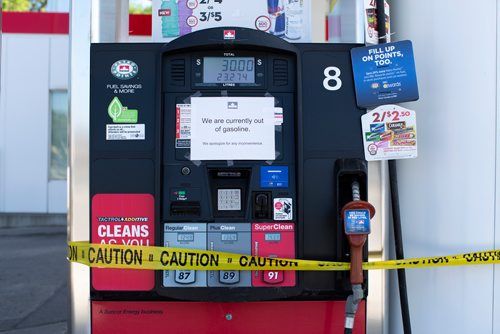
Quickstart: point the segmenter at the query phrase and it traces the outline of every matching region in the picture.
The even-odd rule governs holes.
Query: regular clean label
[[[413,158],[417,157],[417,136],[416,115],[414,111],[400,107],[396,105],[385,105],[375,109],[362,116],[362,124],[363,138],[365,153],[365,157],[366,161],[397,159]]]

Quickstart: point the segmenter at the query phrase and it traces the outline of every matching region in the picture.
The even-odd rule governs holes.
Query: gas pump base
[[[182,302],[128,302],[94,301],[92,305],[92,334],[100,334],[119,333],[123,334],[150,333],[212,333],[216,334],[261,333],[343,333],[345,301],[256,302],[238,303]],[[365,333],[366,302],[361,300],[355,320],[353,334],[359,334]]]

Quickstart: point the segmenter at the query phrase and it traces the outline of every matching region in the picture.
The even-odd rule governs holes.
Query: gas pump
[[[360,117],[365,111],[356,107],[349,50],[356,45],[341,44],[290,44],[272,35],[250,29],[230,27],[204,30],[189,34],[166,44],[94,44],[91,48],[90,172],[91,230],[92,242],[175,247],[188,249],[211,250],[269,257],[310,259],[348,262],[350,257],[349,243],[345,236],[342,209],[352,198],[352,182],[355,178],[363,201],[367,198],[367,167],[363,157]],[[210,327],[233,333],[245,330],[321,332],[343,330],[345,301],[352,291],[348,273],[338,272],[167,270],[163,271],[126,270],[93,268],[91,274],[92,332],[137,332],[143,329],[138,321],[127,319],[123,310],[140,309],[137,317],[146,319],[149,332],[159,331],[167,326],[170,331],[207,331]],[[354,327],[356,333],[365,333],[365,304],[361,301]],[[198,259],[186,257],[167,261],[199,263]],[[356,282],[366,296],[366,275]],[[200,320],[195,322],[178,321],[193,316]],[[111,313],[122,317],[105,317]]]

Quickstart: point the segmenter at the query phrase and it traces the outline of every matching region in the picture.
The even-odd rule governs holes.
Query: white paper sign
[[[368,161],[398,159],[413,158],[417,157],[417,138],[416,115],[414,111],[395,105],[384,105],[373,110],[362,116],[362,123],[363,139],[365,151],[365,159]]]
[[[275,130],[274,97],[192,97],[191,102],[191,160],[275,160]]]
[[[106,140],[145,140],[145,124],[106,124]]]

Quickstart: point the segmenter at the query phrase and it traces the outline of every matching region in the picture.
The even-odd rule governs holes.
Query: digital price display
[[[194,241],[194,233],[178,233],[177,236],[177,240],[180,241]]]
[[[221,240],[224,241],[236,241],[238,240],[238,236],[237,233],[222,233],[221,236]]]
[[[203,57],[203,83],[255,83],[255,57]]]
[[[280,241],[281,239],[281,233],[265,233],[265,241]]]

